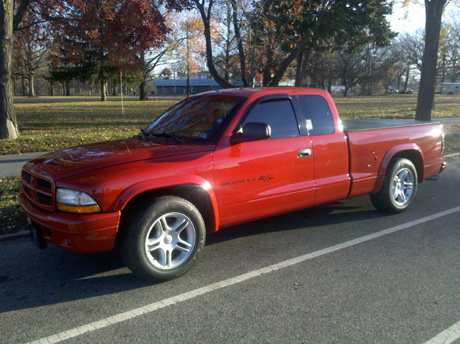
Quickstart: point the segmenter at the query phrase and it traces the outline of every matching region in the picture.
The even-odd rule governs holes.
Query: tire
[[[165,281],[181,276],[194,265],[200,252],[204,246],[206,234],[205,223],[198,209],[190,202],[179,197],[171,196],[163,196],[155,199],[150,203],[135,211],[131,211],[125,223],[125,231],[121,243],[121,255],[124,262],[129,269],[142,278],[149,281]]]
[[[369,195],[374,206],[380,211],[394,214],[399,213],[407,209],[413,201],[417,190],[418,182],[417,172],[413,163],[409,159],[399,158],[388,169],[384,178],[383,184],[379,192]]]

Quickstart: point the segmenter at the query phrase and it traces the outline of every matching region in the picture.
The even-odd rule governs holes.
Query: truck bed
[[[349,145],[350,174],[352,179],[350,197],[373,192],[382,167],[386,167],[391,157],[397,151],[424,152],[415,154],[419,162],[418,171],[422,179],[420,181],[439,172],[442,162],[442,141],[440,137],[442,130],[442,125],[437,122],[408,120],[386,119],[359,119],[343,121],[344,126]]]
[[[402,127],[417,126],[421,125],[434,124],[438,124],[439,122],[426,121],[410,120],[388,119],[350,119],[348,120],[342,120],[345,132],[352,132],[369,130],[384,129]]]

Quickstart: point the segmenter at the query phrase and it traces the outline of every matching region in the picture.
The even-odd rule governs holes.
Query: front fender
[[[195,175],[185,175],[178,178],[178,176],[150,179],[152,180],[146,180],[133,184],[122,192],[117,199],[115,203],[115,209],[123,210],[129,202],[131,200],[135,197],[143,193],[171,187],[176,187],[186,185],[194,185],[201,189],[208,197],[210,204],[210,214],[212,227],[207,229],[210,233],[216,231],[219,227],[219,212],[217,199],[211,183],[203,178]]]
[[[407,143],[409,144],[404,144],[393,147],[389,150],[388,150],[383,159],[379,169],[377,179],[373,189],[372,193],[378,192],[382,186],[385,175],[388,168],[392,160],[395,156],[399,156],[411,160],[414,164],[416,168],[418,173],[423,173],[423,162],[424,160],[422,150],[417,144],[413,143]],[[413,161],[410,157],[415,157],[421,161],[421,169],[417,165],[417,161]],[[423,176],[419,174],[419,180],[423,180]]]

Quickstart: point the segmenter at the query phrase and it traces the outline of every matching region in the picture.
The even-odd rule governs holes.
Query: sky
[[[410,4],[408,8],[402,8],[400,4],[393,5],[393,14],[387,18],[390,23],[392,30],[396,32],[413,32],[420,28],[424,28],[425,22],[425,10],[424,6],[415,4]]]
[[[393,7],[393,14],[387,18],[390,23],[392,30],[396,32],[407,32],[411,33],[420,28],[424,29],[425,23],[425,9],[423,5],[411,3],[407,8],[402,8],[401,4],[395,4]],[[460,22],[460,9],[455,2],[450,1],[443,15],[443,22]]]

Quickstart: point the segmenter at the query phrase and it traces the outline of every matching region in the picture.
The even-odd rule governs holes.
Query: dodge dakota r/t
[[[410,120],[340,120],[332,97],[324,90],[300,88],[253,88],[215,91],[192,96],[176,104],[133,138],[87,145],[49,153],[26,164],[22,172],[22,189],[19,200],[31,226],[32,240],[42,249],[49,243],[69,251],[83,253],[107,251],[117,247],[127,267],[146,280],[168,280],[183,274],[192,267],[204,246],[206,234],[228,226],[291,211],[367,194],[376,208],[384,212],[399,213],[408,208],[414,200],[418,184],[428,178],[435,178],[445,167],[443,160],[443,128],[439,123]]]

